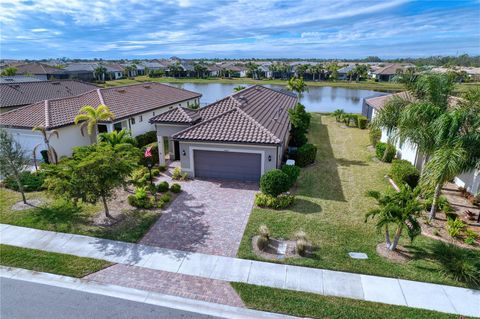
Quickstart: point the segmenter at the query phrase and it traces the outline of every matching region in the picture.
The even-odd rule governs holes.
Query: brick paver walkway
[[[120,264],[116,264],[98,272],[88,275],[85,279],[137,289],[150,291],[192,299],[222,304],[239,307],[244,307],[243,302],[228,282],[217,280],[187,275]]]
[[[250,213],[253,205],[254,195],[258,190],[258,184],[230,181],[204,180],[194,180],[181,183],[183,191],[165,211],[156,223],[140,242],[143,244],[184,251],[195,252],[232,257],[236,255]]]

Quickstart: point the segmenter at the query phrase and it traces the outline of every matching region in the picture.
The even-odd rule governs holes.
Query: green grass
[[[247,307],[265,311],[274,312],[303,317],[337,319],[364,319],[362,318],[397,319],[411,318],[420,319],[438,319],[457,318],[460,316],[425,310],[356,300],[336,297],[329,297],[316,294],[299,292],[258,286],[240,283],[230,283],[240,296]]]
[[[54,200],[40,207],[30,209],[21,211],[11,211],[12,205],[21,200],[21,194],[4,188],[0,188],[0,223],[60,232],[78,234],[130,242],[137,242],[148,230],[159,217],[159,213],[148,211],[135,211],[129,212],[123,220],[112,226],[98,226],[92,224],[91,219],[97,213],[103,209],[100,205],[80,205],[76,208],[66,202],[59,200]],[[27,193],[27,199],[38,198],[45,199],[45,194],[42,192]]]
[[[244,84],[267,84],[286,85],[288,81],[279,79],[273,80],[254,80],[250,78],[211,78],[207,79],[187,78],[174,78],[168,77],[154,78],[150,78],[146,76],[139,76],[134,79],[125,79],[108,81],[103,85],[106,87],[111,87],[146,82],[175,83],[203,83]],[[308,86],[321,87],[325,86],[330,87],[338,87],[369,90],[388,91],[401,91],[406,90],[402,84],[389,82],[375,82],[370,80],[368,81],[353,82],[343,81],[321,81],[317,82],[311,81],[306,81]],[[456,89],[457,92],[465,92],[468,88],[479,84],[477,83],[463,83],[461,84],[457,84]]]
[[[383,235],[375,230],[375,221],[364,222],[365,213],[375,206],[375,201],[365,196],[367,190],[386,190],[389,184],[384,177],[391,164],[373,161],[373,154],[368,149],[368,131],[355,128],[343,128],[331,117],[312,113],[312,123],[308,139],[318,147],[317,162],[313,166],[303,169],[297,184],[297,188],[293,190],[297,197],[296,201],[290,209],[282,211],[254,208],[250,216],[238,253],[241,258],[262,260],[252,252],[251,241],[252,236],[257,235],[259,226],[263,224],[267,225],[273,238],[294,238],[294,233],[299,230],[305,231],[310,239],[317,248],[312,258],[289,258],[281,262],[297,265],[415,280],[461,286],[465,285],[439,273],[441,266],[432,252],[436,241],[420,235],[412,244],[404,234],[401,243],[415,253],[415,259],[403,264],[387,260],[376,253],[376,244],[383,242]],[[366,260],[356,260],[349,257],[347,252],[364,252],[370,257]],[[480,250],[475,252],[480,259]]]
[[[6,245],[0,245],[0,264],[4,266],[14,267],[27,269],[41,272],[45,272],[62,275],[80,278],[103,269],[112,265],[112,264],[106,261],[95,259],[80,257],[71,255],[48,252],[32,249],[22,248]]]

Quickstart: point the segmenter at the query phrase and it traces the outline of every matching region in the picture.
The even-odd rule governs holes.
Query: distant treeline
[[[470,56],[467,54],[463,54],[458,56],[434,56],[419,58],[410,58],[382,59],[377,56],[371,56],[361,59],[342,59],[298,58],[245,58],[241,59],[213,58],[208,58],[186,59],[184,60],[207,61],[221,62],[224,61],[237,61],[241,62],[252,61],[282,61],[286,62],[301,61],[324,62],[370,62],[401,63],[412,63],[419,67],[428,65],[431,66],[443,66],[447,67],[452,66],[480,67],[480,56]],[[107,61],[109,60],[98,59],[71,59],[65,57],[57,59],[66,63],[71,62]],[[111,62],[128,63],[138,63],[141,61],[137,59],[122,59],[120,60],[110,60]],[[43,62],[49,61],[49,59],[44,59],[40,60],[24,60],[27,62],[32,62],[36,61]],[[182,60],[179,57],[172,57],[170,59]]]

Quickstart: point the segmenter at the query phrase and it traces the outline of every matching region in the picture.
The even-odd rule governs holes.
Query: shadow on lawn
[[[72,204],[65,201],[58,201],[51,204],[40,207],[36,207],[32,215],[35,223],[46,223],[52,225],[56,231],[57,230],[62,229],[62,231],[67,231],[76,228],[75,226],[79,224],[87,224],[89,216],[83,210],[81,206],[76,207]]]
[[[310,200],[307,200],[297,197],[294,204],[290,209],[291,211],[299,213],[306,214],[321,213],[323,208],[319,205]]]
[[[312,142],[316,144],[318,149],[317,154],[317,161],[314,166],[307,168],[304,174],[302,182],[304,185],[302,195],[313,197],[320,199],[346,202],[345,195],[344,195],[341,181],[338,170],[338,166],[362,165],[362,161],[354,161],[343,159],[336,159],[333,152],[327,125],[323,124],[320,118],[312,117],[313,124],[316,126],[310,133],[316,137]]]

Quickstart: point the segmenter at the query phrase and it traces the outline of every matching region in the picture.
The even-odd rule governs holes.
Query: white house
[[[370,121],[374,119],[378,112],[394,95],[406,99],[411,100],[412,96],[406,92],[399,92],[401,93],[392,94],[376,97],[364,99],[362,114],[367,117]],[[397,154],[398,158],[407,160],[420,170],[424,164],[424,157],[418,150],[416,145],[407,141],[402,142],[397,140],[396,144]],[[455,177],[454,181],[457,186],[466,188],[470,192],[474,194],[478,193],[480,190],[480,170],[472,170],[472,171],[461,174]],[[386,130],[382,130],[381,142],[388,142],[389,136]],[[452,97],[450,103],[454,103],[459,99]]]
[[[49,131],[56,130],[59,134],[58,138],[52,137],[51,144],[59,156],[70,156],[72,152],[72,147],[91,144],[90,136],[82,135],[79,126],[74,124],[74,119],[82,106],[89,105],[96,107],[101,104],[106,104],[115,116],[114,121],[105,122],[97,124],[97,132],[110,132],[114,130],[129,129],[134,136],[155,130],[155,126],[149,123],[150,118],[167,111],[177,106],[186,107],[200,102],[201,94],[158,83],[143,83],[133,85],[110,88],[100,88],[89,91],[76,96],[42,101],[7,112],[0,115],[0,125],[8,130],[27,152],[31,153],[36,144],[43,144],[42,134],[36,132],[32,132],[32,128],[41,125]]]

